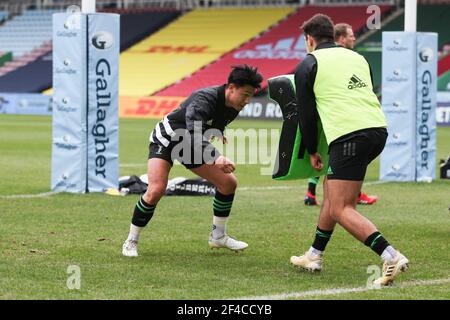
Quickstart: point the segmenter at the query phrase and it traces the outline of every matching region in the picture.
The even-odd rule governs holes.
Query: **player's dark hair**
[[[258,73],[258,69],[256,67],[252,67],[247,65],[239,65],[235,66],[232,66],[233,69],[229,75],[228,80],[228,84],[234,83],[238,88],[245,85],[249,85],[257,89],[261,88],[261,83],[263,80],[263,76]]]
[[[315,41],[319,44],[325,42],[334,42],[334,31],[333,22],[329,16],[322,14],[317,14],[302,24],[301,28],[306,35],[313,37]]]

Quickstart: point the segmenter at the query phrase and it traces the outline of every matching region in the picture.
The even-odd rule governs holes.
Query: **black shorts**
[[[327,176],[328,179],[359,181],[363,181],[366,173],[367,167],[382,151],[386,142],[388,134],[386,128],[370,128],[351,133],[340,138],[332,142],[329,147],[329,166]]]
[[[185,155],[183,154],[183,150],[180,151],[181,148],[173,149],[177,146],[181,147],[183,142],[172,142],[166,147],[158,143],[151,142],[149,146],[149,159],[156,158],[165,160],[170,163],[171,166],[173,166],[173,161],[176,160],[182,164],[188,169],[192,169],[197,168],[205,164],[210,164],[214,163],[214,160],[221,154],[212,145],[208,143],[204,143],[202,147],[202,155],[195,156],[193,151],[191,148],[189,154]]]

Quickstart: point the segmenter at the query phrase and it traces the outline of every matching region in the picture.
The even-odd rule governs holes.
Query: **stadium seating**
[[[52,86],[52,58],[51,49],[52,51],[51,41],[47,41],[41,46],[30,53],[23,56],[20,61],[14,63],[17,65],[8,66],[7,73],[2,76],[1,69],[0,67],[0,87],[2,91],[7,92],[25,93],[40,92]],[[179,11],[146,11],[139,10],[135,11],[121,11],[121,49],[126,48],[157,30],[179,15]],[[16,69],[12,73],[10,69]]]
[[[270,8],[256,9],[252,8],[238,9],[230,9],[194,10],[184,15],[163,29],[124,52],[121,56],[120,75],[121,73],[120,92],[122,96],[144,96],[149,95],[189,75],[262,32],[294,10],[290,8]]]
[[[439,32],[438,43],[438,47],[441,48],[450,41],[450,29],[448,26],[448,18],[450,15],[450,5],[419,5],[417,11],[417,31],[422,32]],[[375,88],[380,88],[381,82],[381,39],[382,35],[381,31],[378,31],[357,45],[357,51],[364,55],[369,62],[372,68]],[[383,31],[404,31],[404,16],[403,14],[385,25],[381,26]]]
[[[450,54],[449,54],[440,59],[438,65],[438,91],[450,91]]]
[[[356,31],[364,26],[366,21],[366,7],[360,6],[338,7],[309,6],[301,8],[274,27],[259,37],[247,43],[238,49],[228,53],[219,60],[211,64],[189,77],[178,83],[173,85],[168,88],[157,93],[157,95],[164,96],[187,96],[194,90],[202,87],[226,82],[226,77],[229,72],[232,65],[246,63],[251,65],[258,66],[265,79],[282,74],[292,73],[300,60],[302,45],[304,48],[304,39],[299,37],[301,33],[299,27],[304,21],[313,15],[320,12],[328,15],[333,19],[335,23],[344,22],[349,23]],[[383,11],[387,10],[391,7],[385,6],[381,6]],[[305,54],[305,48],[302,53]]]
[[[123,10],[119,12],[121,16],[121,31],[120,35],[121,39],[121,51],[125,50],[139,41],[140,41],[159,29],[163,27],[176,18],[182,13],[176,10],[155,11],[133,10],[125,11]]]
[[[0,28],[0,51],[12,52],[13,60],[0,67],[0,77],[18,68],[26,65],[49,51],[51,47],[52,25],[51,16],[56,10],[31,10],[25,12],[21,15],[16,16],[2,25]]]
[[[16,16],[12,19],[6,22],[0,29],[0,51],[11,51],[14,58],[23,56],[26,53],[28,53],[39,47],[50,40],[52,35],[52,22],[51,15],[55,12],[52,10],[34,10],[30,11],[26,11],[21,15]]]
[[[0,52],[0,67],[9,61],[13,60],[12,59],[12,53],[10,52],[4,53],[6,52]]]
[[[9,15],[10,14],[6,11],[0,10],[0,23],[1,23],[7,19]]]

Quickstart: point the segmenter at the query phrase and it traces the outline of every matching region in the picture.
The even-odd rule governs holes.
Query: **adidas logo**
[[[254,49],[238,51],[234,53],[234,58],[239,59],[282,59],[286,60],[291,59],[302,60],[306,56],[307,52],[303,34],[298,37],[293,37],[281,39],[274,43],[260,44],[255,46]]]
[[[327,175],[331,175],[334,174],[334,173],[331,167],[329,166],[327,171]]]
[[[348,89],[353,89],[365,87],[367,86],[362,80],[355,75],[353,74],[348,84]]]

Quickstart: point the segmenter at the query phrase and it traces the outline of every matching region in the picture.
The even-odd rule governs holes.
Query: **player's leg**
[[[332,216],[343,228],[364,244],[368,246],[384,260],[383,271],[382,277],[376,280],[375,284],[382,285],[388,285],[392,283],[396,275],[402,271],[406,270],[409,261],[405,256],[392,247],[389,243],[381,234],[372,222],[358,212],[355,208],[355,200],[362,185],[362,181],[329,180],[328,182],[330,199]]]
[[[327,179],[325,177],[324,184],[324,197],[321,209],[318,223],[315,234],[315,238],[309,250],[304,254],[300,256],[292,256],[290,260],[293,265],[301,267],[310,271],[320,271],[322,267],[322,261],[323,253],[336,225],[336,221],[332,218],[330,210],[330,203],[326,183]]]
[[[310,206],[319,205],[318,201],[316,199],[316,187],[319,181],[320,177],[318,176],[313,178],[308,179],[308,188],[306,193],[304,197],[304,204]]]
[[[383,276],[377,280],[376,284],[387,285],[391,283],[396,275],[407,267],[408,259],[390,245],[388,241],[384,238],[371,221],[359,213],[356,209],[356,203],[365,175],[368,164],[381,152],[384,146],[387,135],[385,130],[369,130],[362,134],[337,146],[330,148],[330,161],[332,169],[332,173],[328,175],[326,184],[330,205],[330,212],[334,220],[357,239],[368,246],[384,260],[384,265]],[[336,154],[341,155],[340,159]]]
[[[138,255],[137,250],[137,245],[142,231],[147,225],[153,216],[157,204],[165,192],[168,180],[168,176],[172,165],[172,162],[163,157],[168,156],[169,150],[164,151],[162,147],[152,143],[150,147],[150,158],[147,165],[148,185],[147,191],[140,198],[135,206],[132,219],[130,226],[130,231],[126,241],[123,245],[122,255],[133,257]]]
[[[209,246],[213,248],[226,248],[236,251],[245,249],[248,245],[247,243],[234,239],[228,236],[226,230],[226,226],[231,210],[237,185],[237,180],[234,174],[230,173],[225,173],[216,165],[204,164],[195,168],[190,168],[191,171],[215,185],[216,189],[216,193],[213,202],[213,225],[209,240]]]
[[[364,242],[370,234],[376,231],[376,227],[366,218],[359,213],[356,209],[356,201],[362,185],[362,181],[334,180],[327,179],[327,186],[330,205],[330,209],[331,217],[341,225],[345,229],[356,238],[361,241]]]

